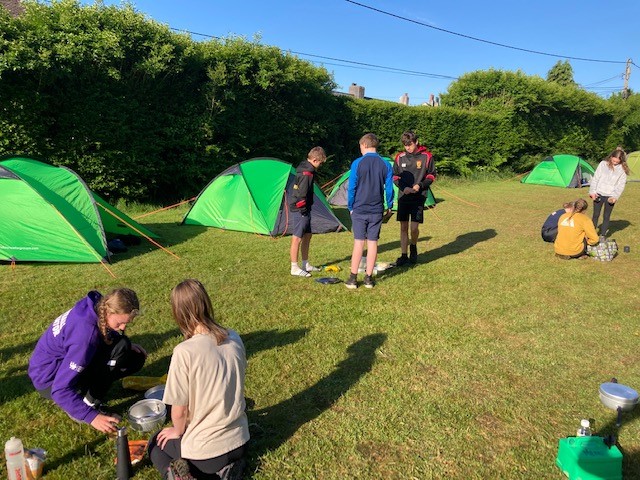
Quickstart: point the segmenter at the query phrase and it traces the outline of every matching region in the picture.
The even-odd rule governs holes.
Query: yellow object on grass
[[[324,267],[324,271],[329,272],[340,272],[342,268],[337,265],[328,265]]]
[[[127,376],[122,379],[122,384],[123,388],[128,389],[141,391],[145,391],[157,385],[165,384],[167,380],[167,374],[159,377],[141,376]]]

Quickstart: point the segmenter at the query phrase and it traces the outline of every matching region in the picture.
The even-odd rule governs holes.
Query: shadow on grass
[[[418,260],[417,264],[404,267],[395,267],[379,273],[378,277],[380,281],[386,280],[396,275],[404,273],[409,269],[419,267],[424,264],[432,262],[450,255],[458,254],[466,250],[471,248],[477,244],[495,237],[498,233],[493,229],[487,229],[482,231],[470,232],[460,235],[453,241],[447,244],[441,246],[433,250],[428,250],[418,255]]]
[[[33,342],[25,343],[19,345],[2,348],[0,348],[0,358],[11,358],[16,355],[20,355],[28,352],[32,352],[35,347],[37,340]]]
[[[607,236],[611,238],[611,236],[615,233],[619,232],[632,225],[630,221],[624,220],[612,220],[614,221],[610,221]]]
[[[636,439],[625,436],[623,431],[621,438],[617,438],[617,445],[623,455],[623,478],[640,478],[640,451],[637,447],[633,448],[637,443]],[[614,416],[606,423],[600,427],[596,424],[597,434],[602,437],[606,437],[610,435],[617,437],[620,435],[620,430],[616,425],[617,417],[617,413],[614,413]],[[638,421],[640,417],[640,408],[636,408],[629,412],[622,412],[621,426]]]
[[[247,359],[258,352],[295,343],[304,337],[308,333],[309,329],[296,329],[283,332],[276,330],[261,330],[241,335],[247,354]]]
[[[396,241],[390,242],[383,244],[378,244],[378,260],[381,253],[397,250],[398,252],[398,257],[400,254],[400,240]],[[327,264],[338,264],[342,262],[346,262],[350,263],[351,259],[351,254],[344,257],[327,261]],[[419,242],[424,242],[429,241],[432,237],[429,236],[419,237]],[[366,257],[367,253],[366,244],[365,242],[365,248],[363,253],[363,257]],[[348,265],[347,270],[350,268]],[[352,244],[350,248],[352,248]]]
[[[26,365],[25,365],[23,374],[18,374],[4,377],[0,381],[0,405],[10,402],[34,391],[34,388],[26,372]]]
[[[274,406],[248,412],[251,429],[252,439],[249,451],[250,457],[257,462],[267,452],[276,449],[294,435],[301,426],[311,421],[333,406],[335,402],[359,381],[372,367],[375,360],[375,351],[386,341],[386,334],[377,334],[367,335],[347,348],[348,357],[337,365],[332,372],[305,390]]]
[[[84,457],[89,454],[94,453],[97,447],[107,441],[106,437],[102,436],[102,437],[92,441],[91,443],[84,444],[60,457],[49,460],[47,460],[45,468],[47,476],[53,472],[58,468],[62,466],[66,466],[74,460]]]

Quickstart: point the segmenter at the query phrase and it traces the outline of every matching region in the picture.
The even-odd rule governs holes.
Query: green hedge
[[[341,174],[359,154],[358,139],[366,132],[375,132],[382,141],[380,152],[391,157],[402,148],[399,139],[405,129],[415,129],[423,143],[434,152],[439,170],[455,174],[504,169],[525,170],[548,153],[577,153],[594,163],[619,143],[632,151],[640,145],[640,101],[635,94],[625,101],[618,97],[606,100],[573,87],[565,87],[517,72],[490,71],[469,73],[454,83],[442,97],[443,107],[409,107],[391,102],[355,99],[332,94],[335,85],[329,72],[278,49],[238,38],[197,42],[139,14],[130,6],[81,5],[77,0],[61,0],[50,4],[28,3],[25,15],[13,19],[0,7],[0,154],[27,153],[76,170],[92,188],[108,198],[162,202],[194,196],[212,177],[234,163],[257,156],[273,156],[295,164],[302,160],[312,146],[322,145],[330,158],[320,173],[322,182]]]

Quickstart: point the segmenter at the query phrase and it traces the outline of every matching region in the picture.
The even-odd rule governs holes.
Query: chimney
[[[428,105],[433,106],[435,106],[435,103],[434,94],[430,94],[429,98]]]
[[[409,97],[407,93],[405,93],[400,97],[399,102],[404,105],[409,105]]]
[[[363,99],[365,90],[363,86],[360,86],[355,83],[352,83],[349,88],[349,94],[353,96],[354,98]]]
[[[16,17],[24,13],[25,9],[20,0],[0,0],[0,7],[4,7],[8,11],[11,16]]]

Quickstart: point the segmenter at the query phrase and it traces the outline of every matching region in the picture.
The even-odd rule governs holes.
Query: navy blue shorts
[[[397,220],[402,222],[411,220],[413,222],[419,223],[423,223],[424,200],[417,202],[412,201],[410,202],[398,202],[397,215]]]
[[[378,214],[363,214],[353,213],[351,214],[352,226],[352,230],[355,240],[365,240],[376,241],[379,239],[383,216],[382,212]]]
[[[291,213],[292,235],[301,238],[307,233],[311,233],[311,218],[310,214],[303,215],[300,211],[295,211]]]

